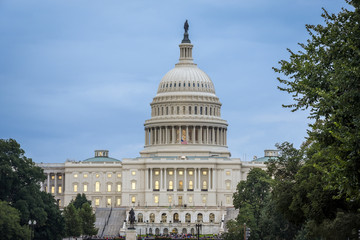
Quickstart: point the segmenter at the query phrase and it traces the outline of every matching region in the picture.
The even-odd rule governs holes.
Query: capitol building
[[[134,208],[136,220],[136,231],[143,234],[196,233],[195,224],[201,223],[203,233],[216,234],[224,232],[224,222],[236,216],[232,196],[239,181],[245,180],[250,169],[255,167],[265,168],[264,159],[277,154],[277,150],[266,150],[264,158],[245,162],[238,158],[232,158],[227,146],[227,121],[221,118],[221,102],[215,92],[214,84],[208,75],[193,62],[193,45],[189,39],[188,28],[185,27],[184,37],[180,45],[180,57],[174,68],[165,74],[159,84],[157,92],[151,103],[151,118],[144,122],[144,147],[138,157],[119,160],[111,157],[111,152],[104,150],[95,150],[93,157],[79,161],[67,161],[63,163],[42,163],[37,165],[43,168],[47,178],[41,185],[42,190],[53,194],[61,208],[67,205],[80,193],[85,193],[96,212],[96,225],[99,229],[98,236],[114,236],[122,234],[127,225],[127,216],[130,209]]]

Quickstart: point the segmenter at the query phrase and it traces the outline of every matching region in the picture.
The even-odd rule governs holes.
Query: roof
[[[93,158],[89,158],[85,160],[82,161],[84,162],[122,162],[119,160],[114,158],[106,157],[91,157]]]
[[[265,156],[267,157],[263,157],[252,160],[251,162],[267,162],[272,158],[278,158],[274,156],[269,157]]]

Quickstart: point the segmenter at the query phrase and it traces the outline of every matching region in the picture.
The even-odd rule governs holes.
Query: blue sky
[[[143,122],[150,117],[150,103],[155,95],[161,78],[177,63],[179,56],[178,45],[182,38],[184,21],[188,18],[190,39],[194,45],[193,54],[194,60],[210,77],[214,83],[217,95],[222,103],[222,117],[228,121],[228,145],[233,157],[251,160],[253,156],[262,157],[264,149],[273,149],[276,142],[291,141],[298,147],[304,140],[308,123],[307,112],[291,112],[280,105],[292,103],[291,96],[277,90],[277,76],[272,69],[281,59],[289,59],[286,49],[299,50],[297,43],[306,41],[309,37],[304,25],[324,23],[321,17],[322,6],[331,13],[338,13],[342,7],[348,7],[345,1],[333,0],[242,0],[158,1],[72,0],[34,1],[2,0],[0,6],[0,138],[15,138],[34,162],[63,162],[67,159],[82,160],[93,156],[95,149],[108,149],[110,156],[118,159],[138,156],[143,147],[144,137]]]

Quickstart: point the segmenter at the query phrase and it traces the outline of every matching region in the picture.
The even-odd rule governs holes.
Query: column
[[[203,139],[202,141],[203,137],[203,128],[201,125],[199,128],[199,143],[202,144],[203,143]]]
[[[225,145],[227,145],[227,129],[225,129]]]
[[[146,189],[149,189],[149,182],[150,184],[149,179],[149,169],[147,169],[145,173],[145,177],[146,181],[145,180],[146,184]]]
[[[174,191],[177,191],[177,168],[174,168]]]
[[[216,169],[217,168],[213,169],[213,189],[217,190],[216,189],[216,185],[217,177],[217,173]]]
[[[163,168],[161,168],[160,171],[160,191],[163,190]]]
[[[55,178],[54,176],[55,181],[54,186],[54,193],[56,196],[57,192],[57,179],[58,177],[56,171],[55,174]]]
[[[147,132],[147,128],[145,128],[145,146],[147,146],[147,138],[148,140],[147,136],[148,136]]]
[[[194,172],[195,178],[193,186],[194,186],[194,190],[198,189],[197,188],[197,168],[194,168]]]
[[[196,139],[195,135],[196,137],[195,131],[196,133],[196,126],[193,126],[192,139],[192,143],[194,144],[197,142],[195,141]]]
[[[176,140],[175,132],[175,128],[176,127],[172,126],[172,144],[175,144],[175,138]]]
[[[184,191],[187,191],[187,168],[185,168],[184,171]]]
[[[162,140],[163,136],[162,131],[163,133],[162,129],[163,130],[161,126],[159,129],[159,136],[160,140],[159,138],[159,144],[163,144],[163,138]]]
[[[215,129],[216,128],[212,127],[212,139],[211,144],[213,144],[214,146],[215,142]]]
[[[154,144],[157,144],[157,127],[155,127],[154,130]]]
[[[165,126],[165,144],[166,144],[170,143],[168,142],[169,138],[168,133],[168,128],[169,127]]]
[[[47,176],[47,193],[50,193],[50,173],[48,173]]]
[[[154,169],[150,168],[150,190],[153,190],[153,182],[152,184],[153,181],[152,180],[153,170]]]
[[[219,126],[217,129],[217,136],[216,140],[217,140],[216,144],[219,145],[220,143],[219,138],[220,140],[219,136],[220,138],[219,134],[220,136],[219,131]]]
[[[153,128],[150,128],[150,145],[153,145]]]
[[[210,179],[210,169],[209,167],[207,173],[208,171],[208,176],[207,187],[209,191],[211,186]]]
[[[165,171],[164,178],[164,186],[166,192],[167,189],[167,168],[165,168],[164,171]]]
[[[64,194],[65,190],[65,173],[63,173],[62,176],[62,194]]]
[[[188,126],[186,126],[186,140],[189,144],[189,137],[188,130]]]
[[[179,127],[179,144],[181,144],[182,134],[182,129],[180,125]]]
[[[206,130],[206,144],[209,144],[209,139],[210,141],[209,136],[209,128],[207,125]]]

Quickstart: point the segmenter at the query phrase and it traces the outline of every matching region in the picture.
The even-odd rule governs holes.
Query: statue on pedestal
[[[135,217],[135,213],[132,207],[131,210],[129,212],[129,219],[130,227],[127,229],[135,229],[134,227]]]

